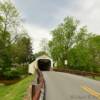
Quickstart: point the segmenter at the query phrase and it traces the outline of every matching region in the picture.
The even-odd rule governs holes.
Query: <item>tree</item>
[[[91,57],[91,61],[92,71],[95,72],[100,72],[100,36],[98,35],[96,36],[95,36],[91,38],[88,39],[88,48],[90,52]]]
[[[54,62],[56,62],[58,66],[56,67],[62,67],[66,68],[64,64],[65,60],[68,60],[68,64],[67,68],[81,70],[81,71],[100,72],[100,40],[100,36],[99,36],[89,33],[86,26],[79,28],[78,29],[79,21],[75,20],[71,17],[66,17],[68,18],[65,18],[63,23],[62,23],[56,28],[51,32],[52,36],[52,40],[50,40],[48,46],[49,44],[49,51],[51,55],[52,59],[53,57]]]
[[[12,4],[10,0],[5,1],[1,2],[0,3],[0,14],[2,18],[2,21],[1,22],[3,27],[2,31],[3,33],[7,31],[12,33],[14,30],[14,33],[17,28],[18,28],[20,19],[19,18],[19,14],[17,10],[13,4]]]
[[[45,38],[44,38],[40,41],[40,45],[41,51],[43,51],[47,53],[48,53],[48,40]]]
[[[49,46],[51,54],[51,55],[58,64],[58,66],[64,66],[64,61],[68,59],[68,52],[70,49],[75,43],[76,36],[77,34],[76,30],[79,23],[79,21],[73,19],[73,17],[67,17],[63,20],[65,21],[62,23],[55,29],[51,32],[53,38],[52,41],[49,42]]]
[[[100,72],[100,61],[99,63],[100,59],[100,44],[99,46],[100,42],[100,36],[92,36],[94,37],[89,37],[85,42],[84,40],[84,44],[80,42],[80,43],[72,48],[69,52],[68,56],[69,68],[71,69],[75,69],[82,70],[90,72]]]
[[[3,1],[1,2],[0,3],[0,68],[2,69],[2,73],[7,70],[10,69],[12,63],[11,60],[11,44],[12,32],[14,29],[17,24],[18,26],[18,19],[17,21],[18,16],[19,16],[17,11],[16,9],[10,1]]]
[[[33,54],[32,50],[30,37],[26,34],[20,34],[22,35],[18,35],[15,41],[12,45],[12,62],[15,63],[21,64],[25,63],[29,63],[33,60],[33,56],[32,52]]]
[[[10,45],[11,47],[10,42],[10,36],[9,32],[5,32],[5,34],[1,33],[0,34],[0,68],[2,68],[2,72],[7,69],[7,68],[11,67],[11,60],[10,57],[11,59],[10,53],[11,55],[10,49]],[[10,67],[8,67],[8,66],[9,66]]]
[[[19,32],[19,26],[21,26],[21,23],[19,14],[17,10],[13,4],[12,5],[11,1],[7,0],[5,1],[0,2],[0,75],[4,76],[11,75],[11,78],[14,74],[15,73],[16,75],[16,71],[14,72],[11,70],[13,66],[13,64],[19,64],[28,63],[32,61],[33,59],[32,48],[31,41],[30,37],[26,34],[22,34],[24,33],[25,33],[25,32],[21,30],[21,32]],[[19,33],[19,34],[17,33],[18,31]],[[21,28],[22,30],[22,27]]]
[[[80,45],[78,45],[74,47],[69,51],[68,58],[69,65],[68,65],[70,69],[78,70],[85,71],[91,71],[91,56],[89,51],[88,48],[85,47]]]

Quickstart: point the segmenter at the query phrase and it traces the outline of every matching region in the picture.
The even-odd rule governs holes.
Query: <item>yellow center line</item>
[[[83,91],[84,90],[93,96],[94,96],[98,99],[100,100],[100,93],[95,91],[96,90],[94,90],[87,86],[82,86]]]

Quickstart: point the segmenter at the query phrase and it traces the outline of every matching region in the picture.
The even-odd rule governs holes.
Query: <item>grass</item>
[[[100,82],[100,77],[95,77],[95,80],[99,80]]]
[[[32,81],[33,80],[33,76],[29,76],[27,77],[15,84],[6,86],[0,86],[0,100],[23,100],[23,98],[26,94],[27,93],[27,89]]]
[[[94,78],[90,76],[87,78],[89,78],[100,81],[100,76],[97,76]]]

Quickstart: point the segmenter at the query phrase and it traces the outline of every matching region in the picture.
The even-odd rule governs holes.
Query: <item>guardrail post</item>
[[[31,94],[32,92],[31,97],[32,99],[35,94],[36,90],[36,85],[38,85],[34,82],[32,82],[32,87]]]
[[[35,85],[32,84],[32,93],[31,97],[32,99],[35,94]]]

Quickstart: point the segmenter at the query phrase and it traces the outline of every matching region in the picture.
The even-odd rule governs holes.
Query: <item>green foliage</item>
[[[78,46],[76,47],[71,49],[69,52],[68,56],[69,68],[74,69],[85,71],[90,71],[91,70],[90,63],[91,59],[91,55],[89,54],[89,50],[87,48]]]
[[[17,70],[15,71],[16,70],[11,70],[12,67],[16,67],[12,65],[19,65],[19,66],[24,63],[24,64],[29,63],[33,60],[32,48],[31,41],[30,37],[28,36],[26,31],[22,31],[24,30],[21,26],[21,20],[18,12],[16,8],[11,2],[10,0],[5,0],[7,1],[1,1],[0,4],[0,76],[3,76],[7,78],[8,80],[9,78],[20,77],[18,76],[22,74],[20,74],[21,73],[25,73],[21,70]],[[26,74],[26,72],[23,67],[23,70],[25,71]],[[22,72],[18,73],[20,72],[18,71],[20,71]],[[20,32],[19,30],[20,27]]]
[[[10,38],[10,33],[8,32],[1,32],[0,35],[0,68],[2,68],[2,70],[5,70],[8,65],[10,68],[11,64],[11,47],[10,49],[11,45]]]
[[[14,67],[6,69],[3,73],[3,77],[6,79],[10,80],[18,78],[21,78],[21,76],[29,74],[28,73],[28,65],[24,65],[22,66],[23,65],[15,67]]]
[[[17,10],[10,0],[6,0],[8,1],[4,1],[0,2],[0,14],[2,18],[1,23],[3,26],[2,32],[3,31],[4,32],[8,31],[11,32],[15,32],[17,27],[18,27],[19,23],[19,14]]]
[[[99,53],[100,49],[100,45],[99,47],[100,41],[99,36],[92,35],[88,33],[89,34],[86,34],[87,32],[86,28],[85,31],[82,29],[80,29],[79,35],[79,37],[81,32],[81,37],[82,38],[78,39],[77,45],[76,45],[72,48],[71,49],[69,52],[68,63],[69,61],[69,67],[73,69],[83,70],[86,71],[95,72],[99,72],[100,70],[99,71],[100,63],[99,64],[100,56],[99,58],[100,51]],[[96,43],[96,39],[97,37],[98,41]]]
[[[3,74],[5,78],[6,79],[11,80],[16,78],[20,78],[20,72],[17,70],[8,70],[3,73]]]
[[[73,19],[73,17],[66,17],[64,20],[64,22],[60,24],[57,28],[52,31],[51,33],[53,37],[52,41],[49,42],[49,46],[51,54],[51,55],[53,58],[56,63],[57,61],[58,66],[64,66],[64,62],[68,57],[68,52],[71,47],[75,44],[75,41],[77,34],[76,30],[79,23],[79,21]]]
[[[68,60],[68,64],[67,68],[78,70],[94,72],[100,72],[100,36],[94,35],[88,32],[86,26],[79,28],[78,29],[79,22],[72,17],[68,17],[66,18],[65,18],[63,23],[62,23],[56,28],[51,32],[52,36],[52,40],[50,41],[49,42],[49,51],[51,55],[52,59],[53,57],[54,62],[56,62],[58,67],[62,67],[66,68],[65,64],[64,66],[64,61],[67,60]]]
[[[22,66],[16,67],[16,69],[19,73],[21,75],[27,75],[28,73],[28,65],[26,65]]]
[[[98,35],[99,36],[95,36],[91,38],[89,38],[88,43],[89,48],[88,48],[90,52],[91,58],[92,59],[91,62],[94,67],[93,66],[93,70],[96,72],[99,71],[100,73],[100,36]]]
[[[30,37],[26,34],[22,34],[18,36],[15,41],[12,45],[12,49],[11,47],[12,51],[12,62],[15,63],[21,64],[22,63],[29,63],[33,60],[32,49]]]

